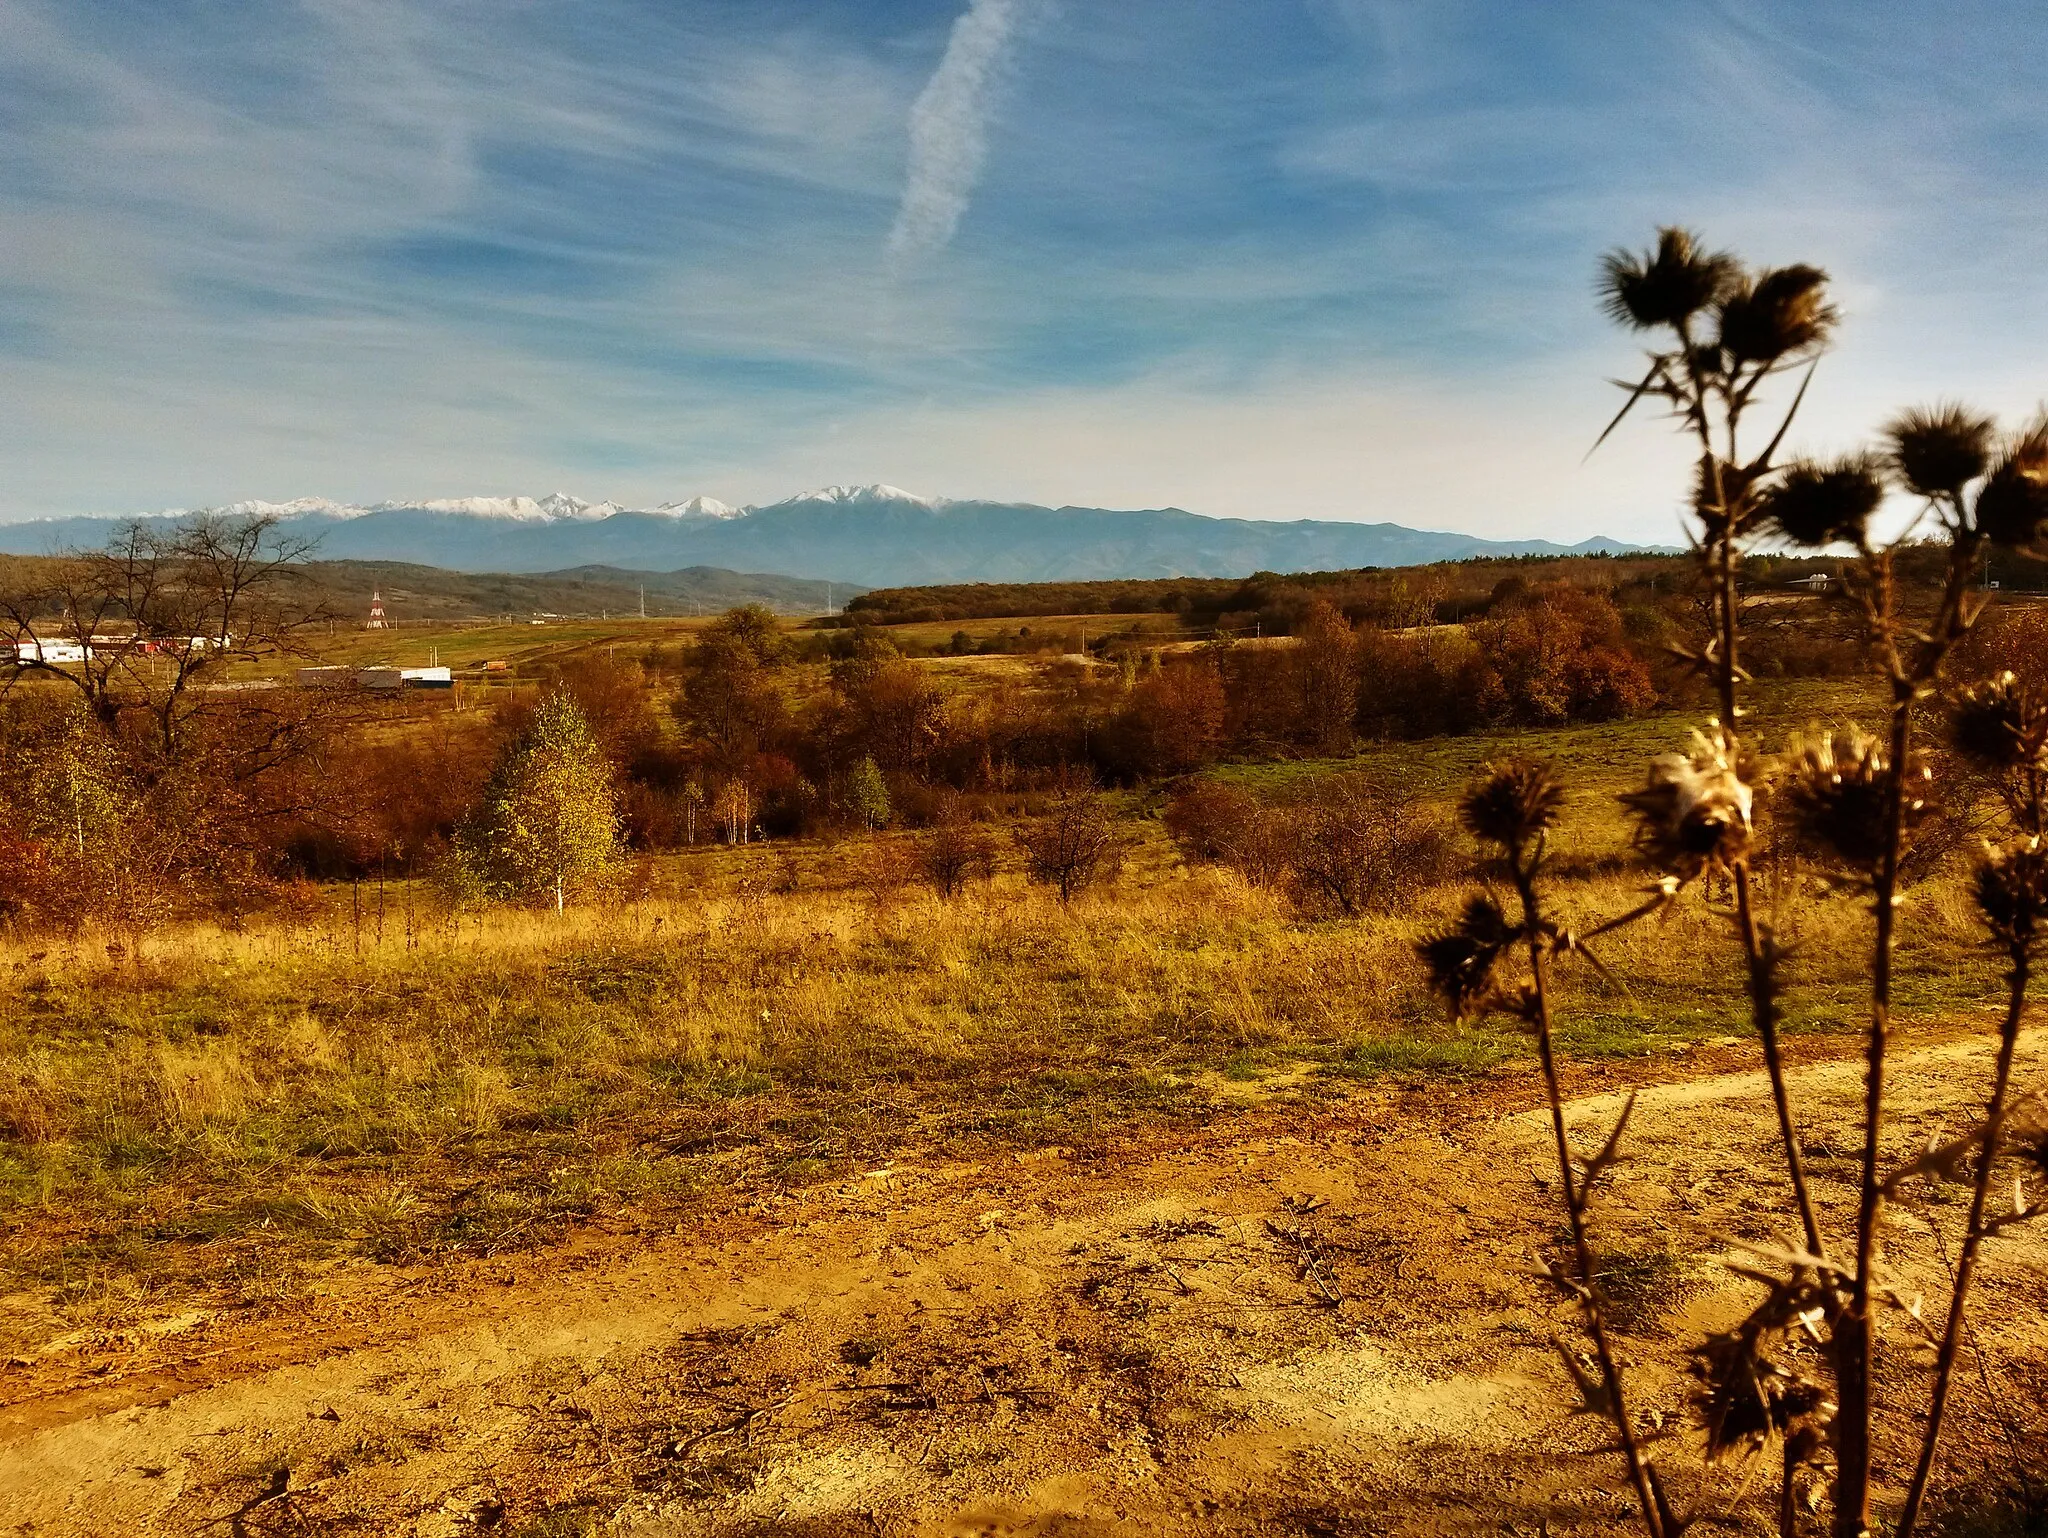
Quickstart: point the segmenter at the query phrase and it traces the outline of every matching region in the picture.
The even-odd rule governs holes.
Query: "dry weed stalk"
[[[1887,426],[1884,453],[1782,465],[1775,461],[1837,318],[1821,270],[1801,265],[1755,272],[1673,228],[1649,252],[1608,257],[1604,285],[1613,317],[1662,339],[1603,439],[1646,397],[1663,401],[1698,447],[1691,532],[1711,616],[1705,643],[1683,656],[1708,680],[1720,709],[1687,753],[1660,758],[1627,803],[1638,822],[1637,848],[1660,878],[1640,905],[1578,937],[1545,919],[1536,881],[1561,790],[1547,772],[1525,764],[1493,767],[1466,795],[1465,819],[1519,895],[1522,921],[1513,925],[1490,896],[1474,897],[1458,925],[1420,947],[1437,989],[1459,1015],[1492,1008],[1524,1019],[1538,1037],[1578,1275],[1552,1277],[1581,1307],[1600,1370],[1596,1380],[1568,1360],[1588,1408],[1610,1417],[1652,1538],[1676,1538],[1691,1519],[1677,1514],[1629,1416],[1590,1264],[1586,1221],[1595,1184],[1620,1155],[1626,1111],[1592,1160],[1577,1163],[1566,1135],[1551,1038],[1548,966],[1605,933],[1661,910],[1703,875],[1725,876],[1800,1238],[1733,1266],[1765,1290],[1747,1319],[1696,1349],[1708,1459],[1779,1446],[1779,1524],[1784,1538],[1798,1534],[1800,1476],[1820,1471],[1832,1496],[1833,1538],[1865,1538],[1872,1526],[1875,1412],[1899,1387],[1878,1380],[1877,1312],[1906,1304],[1880,1262],[1887,1204],[1913,1181],[1966,1180],[1973,1190],[1947,1316],[1936,1343],[1929,1407],[1895,1535],[1908,1538],[1925,1506],[1983,1238],[2043,1212],[2015,1175],[2009,1211],[1994,1214],[1995,1165],[2016,1153],[2041,1170],[2046,1112],[2012,1106],[2013,1061],[2039,932],[2047,915],[2048,706],[2009,675],[1958,696],[1949,715],[1949,741],[1996,784],[2010,827],[1979,868],[1975,896],[1991,941],[2006,955],[2008,986],[1991,1089],[1976,1128],[1886,1172],[1881,1161],[1902,861],[1937,788],[1918,746],[1925,705],[1983,607],[1974,590],[1986,547],[2039,548],[2048,529],[2048,420],[2000,441],[1991,422],[1954,405],[1904,413]],[[1800,835],[1869,898],[1874,918],[1856,1211],[1845,1233],[1828,1234],[1811,1193],[1780,1041],[1784,947],[1752,892],[1750,839],[1754,801],[1774,782]],[[1883,733],[1813,738],[1771,763],[1743,736],[1740,561],[1758,541],[1854,549],[1842,572],[1889,700]],[[1932,604],[1915,606],[1895,576],[1897,550],[1932,527],[1947,556]],[[1759,451],[1742,434],[1768,382],[1793,371],[1804,377]],[[1891,490],[1919,500],[1920,514],[1889,543],[1874,540],[1869,523]],[[1497,973],[1515,946],[1527,951],[1527,979],[1510,987]]]
[[[1513,923],[1489,893],[1472,898],[1457,928],[1422,945],[1437,985],[1461,1014],[1489,1007],[1517,1017],[1535,1037],[1546,1090],[1571,1239],[1571,1274],[1547,1265],[1548,1278],[1580,1305],[1593,1349],[1598,1375],[1589,1374],[1561,1342],[1558,1350],[1580,1391],[1583,1410],[1611,1417],[1645,1524],[1654,1538],[1675,1538],[1684,1525],[1674,1515],[1627,1406],[1625,1384],[1610,1342],[1589,1229],[1591,1202],[1602,1179],[1615,1163],[1634,1100],[1625,1107],[1600,1152],[1582,1163],[1575,1159],[1567,1131],[1552,1026],[1548,966],[1553,953],[1582,945],[1546,918],[1537,881],[1545,862],[1547,835],[1562,808],[1563,790],[1546,766],[1521,759],[1491,767],[1463,799],[1460,818],[1489,856],[1484,873],[1507,879],[1516,894],[1521,922]],[[1499,966],[1516,947],[1526,956],[1527,979],[1512,986],[1499,979]]]

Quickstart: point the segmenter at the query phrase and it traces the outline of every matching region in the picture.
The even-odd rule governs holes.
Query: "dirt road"
[[[123,1336],[65,1340],[0,1375],[0,1530],[56,1534],[318,1533],[1116,1535],[1150,1533],[1559,1532],[1610,1527],[1626,1512],[1597,1424],[1576,1418],[1553,1338],[1576,1338],[1569,1313],[1531,1270],[1560,1231],[1542,1116],[1523,1084],[1509,1090],[1356,1101],[1288,1136],[1286,1119],[1110,1159],[1051,1154],[974,1167],[910,1163],[731,1214],[713,1229],[628,1244],[598,1236],[541,1256],[430,1275],[342,1269],[292,1317],[246,1324],[175,1316]],[[1739,1312],[1745,1295],[1713,1262],[1728,1240],[1782,1232],[1767,1105],[1756,1075],[1684,1072],[1642,1093],[1620,1182],[1601,1219],[1639,1405],[1676,1425],[1686,1397],[1683,1344]],[[2020,1414],[2048,1404],[2048,1233],[1999,1242],[1976,1319],[2000,1402]],[[1916,1048],[1897,1071],[1900,1151],[1979,1100],[1989,1057],[1980,1038]],[[1809,1156],[1831,1211],[1847,1199],[1857,1064],[1821,1062],[1799,1070]],[[1927,1210],[1899,1214],[1894,1261],[1936,1296],[1941,1266]],[[1995,1463],[2000,1442],[1974,1369],[1961,1397],[1964,1456]],[[1591,1095],[1571,1108],[1587,1139],[1619,1109],[1617,1095]],[[2044,1039],[2027,1042],[2023,1083],[2042,1080]],[[1894,1350],[1918,1350],[1895,1323]]]

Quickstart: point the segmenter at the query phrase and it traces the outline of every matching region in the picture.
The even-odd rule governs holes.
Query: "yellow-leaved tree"
[[[563,911],[570,882],[603,874],[619,857],[619,820],[611,766],[580,708],[568,694],[559,692],[542,699],[525,731],[506,748],[479,806],[458,835],[458,854],[464,878],[487,895],[525,897],[552,894],[557,913]]]

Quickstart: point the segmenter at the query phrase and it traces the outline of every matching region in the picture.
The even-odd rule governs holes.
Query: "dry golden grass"
[[[670,870],[690,885],[564,916],[507,909],[452,915],[407,895],[356,921],[346,896],[315,920],[164,931],[133,951],[95,939],[0,947],[0,1193],[13,1273],[88,1312],[162,1286],[267,1296],[306,1262],[341,1253],[397,1258],[538,1243],[579,1220],[650,1221],[703,1188],[805,1181],[918,1150],[965,1154],[1033,1143],[1092,1144],[1131,1124],[1198,1117],[1291,1096],[1311,1104],[1379,1074],[1478,1074],[1519,1060],[1526,1045],[1504,1027],[1452,1028],[1424,993],[1410,947],[1458,898],[1444,887],[1410,913],[1347,923],[1306,921],[1226,872],[1178,867],[1155,841],[1117,887],[1085,894],[1069,907],[1008,875],[950,904],[914,887],[813,885],[850,864],[845,850],[727,851]],[[1585,974],[1570,983],[1563,1029],[1578,1055],[1662,1053],[1740,1029],[1724,922],[1697,902],[1609,939],[1601,953],[1619,985]],[[1991,969],[1968,944],[1956,894],[1931,884],[1905,960],[1906,1007],[1948,1010],[1991,994]],[[1843,899],[1808,917],[1792,1028],[1851,1022],[1857,981],[1831,959],[1866,915]],[[1635,900],[1640,879],[1597,859],[1559,894],[1579,914],[1614,912]]]

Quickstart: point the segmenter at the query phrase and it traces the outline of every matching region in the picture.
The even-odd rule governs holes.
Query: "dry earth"
[[[1569,1532],[1613,1528],[1627,1512],[1596,1424],[1574,1417],[1553,1337],[1574,1338],[1569,1314],[1531,1268],[1558,1240],[1543,1113],[1525,1082],[1477,1090],[1390,1090],[1314,1116],[1284,1109],[1221,1124],[1207,1137],[1092,1156],[1057,1152],[976,1167],[914,1162],[727,1212],[659,1241],[598,1234],[542,1254],[431,1272],[342,1267],[290,1316],[255,1321],[173,1316],[132,1331],[59,1339],[0,1376],[0,1531],[69,1534],[319,1533],[1117,1535],[1149,1533]],[[1731,1237],[1770,1238],[1781,1223],[1762,1084],[1733,1046],[1641,1096],[1620,1186],[1604,1210],[1639,1405],[1677,1427],[1686,1400],[1683,1343],[1740,1311],[1746,1293],[1713,1263]],[[2043,1408],[2048,1234],[1999,1242],[1976,1317],[1987,1368],[1963,1384],[1958,1465],[1990,1469],[2004,1456],[1989,1387],[2010,1416]],[[1922,1037],[1897,1072],[1900,1151],[1925,1138],[1946,1106],[1979,1099],[1988,1059],[1981,1037]],[[1822,1060],[1798,1070],[1821,1195],[1840,1211],[1859,1065]],[[1895,1262],[1935,1294],[1940,1262],[1924,1210],[1900,1213]],[[1726,1523],[1762,1526],[1730,1474],[1704,1486]],[[1589,1140],[1620,1105],[1611,1091],[1574,1101],[1573,1122]],[[2040,1081],[2045,1040],[2028,1041],[2024,1082]],[[1886,1337],[1902,1358],[1921,1354],[1897,1320]]]

